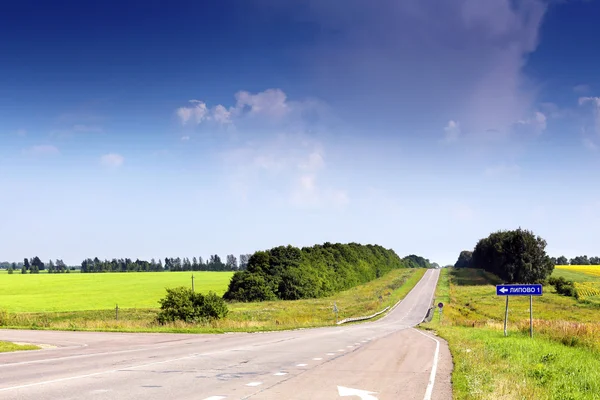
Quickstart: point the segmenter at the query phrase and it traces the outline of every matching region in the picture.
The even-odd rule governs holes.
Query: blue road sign
[[[496,285],[496,291],[498,296],[542,296],[542,284],[522,284],[520,285]]]

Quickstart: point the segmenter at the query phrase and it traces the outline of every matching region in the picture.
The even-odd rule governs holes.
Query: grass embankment
[[[10,352],[26,350],[35,350],[39,349],[39,347],[34,345],[22,345],[9,342],[1,341],[0,342],[0,353],[6,352]]]
[[[426,329],[434,330],[449,342],[455,365],[453,376],[454,398],[462,399],[600,399],[600,371],[597,367],[600,356],[600,325],[597,321],[600,311],[597,306],[556,294],[551,286],[544,287],[544,296],[534,298],[534,340],[528,338],[529,318],[529,298],[511,298],[509,304],[509,335],[506,339],[503,334],[504,302],[505,298],[496,296],[494,285],[498,282],[496,277],[481,270],[465,269],[451,269],[442,271],[436,294],[436,302],[442,301],[445,305],[441,321],[437,312],[431,323],[423,324]]]
[[[139,272],[137,273],[89,273],[67,274],[7,274],[0,276],[0,309],[10,312],[86,311],[93,310],[114,309],[116,304],[121,308],[153,308],[158,306],[158,299],[164,297],[166,287],[170,288],[180,286],[190,287],[192,272]],[[232,276],[231,272],[193,272],[196,290],[205,293],[211,290],[220,295],[224,293]]]
[[[119,310],[119,318],[117,322],[114,309],[60,312],[14,313],[0,313],[0,326],[43,329],[93,330],[143,332],[178,332],[201,333],[233,331],[262,331],[314,327],[331,325],[335,324],[335,315],[332,310],[333,302],[337,304],[340,319],[372,314],[403,299],[425,273],[425,269],[398,269],[390,272],[381,278],[326,298],[289,301],[272,301],[252,303],[229,303],[229,315],[225,319],[203,324],[194,324],[176,323],[162,326],[155,323],[158,308],[132,309],[123,308]],[[153,306],[158,307],[157,300],[164,296],[164,289],[155,296]],[[144,287],[140,284],[135,290],[144,291]],[[196,288],[207,289],[196,282]],[[99,276],[115,275],[123,276],[123,274],[104,274]],[[151,273],[128,274],[131,275],[143,275]],[[172,273],[161,273],[166,276]],[[224,291],[226,284],[220,292]]]

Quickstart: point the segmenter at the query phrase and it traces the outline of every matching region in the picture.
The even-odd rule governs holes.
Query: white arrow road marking
[[[262,384],[262,382],[251,382],[245,385],[247,386],[254,387],[258,386]]]
[[[378,400],[377,397],[371,395],[376,394],[376,392],[372,392],[364,390],[349,388],[341,386],[337,386],[338,390],[339,396],[343,397],[348,396],[357,396],[362,400]]]

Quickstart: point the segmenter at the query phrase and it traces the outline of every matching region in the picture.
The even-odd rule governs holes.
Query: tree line
[[[62,259],[57,259],[54,263],[51,259],[46,263],[42,262],[38,255],[30,259],[24,258],[24,262],[14,263],[3,262],[0,266],[8,270],[8,274],[12,274],[16,271],[20,271],[21,274],[36,274],[47,269],[47,273],[67,273],[73,269],[67,266]]]
[[[557,258],[551,257],[552,262],[556,265],[600,265],[600,257],[589,257],[586,255],[581,256],[577,256],[570,259],[570,260],[563,256]]]
[[[237,271],[246,269],[250,255],[248,254],[241,254],[239,260],[232,254],[226,256],[226,259],[224,263],[218,255],[211,255],[205,262],[202,257],[185,258],[165,258],[164,261],[160,259],[157,261],[153,258],[149,261],[137,259],[133,260],[128,258],[107,260],[101,260],[97,257],[93,259],[89,258],[85,260],[81,263],[81,273],[88,273],[127,272],[150,272],[171,271],[175,272],[180,271]]]
[[[511,283],[532,283],[541,282],[551,275],[555,265],[545,251],[546,241],[532,232],[520,228],[516,230],[504,231],[498,231],[478,241],[473,251],[462,250],[455,265],[456,268],[476,268],[483,269],[496,275],[505,281]]]
[[[420,261],[403,261],[393,250],[377,245],[361,245],[356,243],[344,244],[328,242],[322,245],[299,248],[290,245],[277,247],[264,251],[257,251],[249,258],[246,271],[235,272],[224,296],[225,300],[246,301],[259,301],[280,299],[289,300],[323,297],[367,282],[380,277],[393,269],[405,268],[409,265],[417,267]]]

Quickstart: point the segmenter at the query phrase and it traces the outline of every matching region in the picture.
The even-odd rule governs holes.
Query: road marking
[[[335,355],[335,353],[326,353],[327,356],[331,356]]]
[[[287,375],[287,372],[278,372],[273,374],[275,376],[283,376]]]
[[[298,364],[295,366],[300,367],[304,367],[308,365],[309,364],[300,363],[302,364]]]
[[[340,397],[351,396],[356,396],[363,400],[378,400],[376,396],[371,396],[377,392],[371,392],[371,391],[349,388],[341,386],[337,386],[339,395]]]
[[[313,358],[313,360],[318,361],[322,360],[322,358],[318,357],[317,358]]]
[[[338,352],[343,352],[346,350],[344,349],[339,349]]]
[[[347,348],[351,348],[355,346],[352,345],[348,345]]]
[[[180,357],[178,358],[155,362],[143,364],[117,369],[108,370],[100,372],[57,379],[45,381],[38,382],[16,386],[0,388],[0,392],[5,391],[17,389],[21,389],[40,385],[61,382],[77,379],[85,378],[122,371],[130,370],[148,366],[157,365],[177,361],[194,358],[195,358],[199,355],[192,355],[190,356]]]
[[[210,396],[210,397],[203,399],[206,400],[221,400],[227,398],[224,396]]]
[[[98,356],[108,355],[123,354],[134,352],[148,351],[150,349],[155,350],[172,347],[173,346],[162,346],[158,347],[148,347],[136,349],[118,351],[94,353],[77,355],[60,357],[20,362],[10,363],[4,363],[0,364],[0,368],[5,367],[9,367],[13,366],[33,364],[44,363],[63,360],[83,358]],[[56,348],[59,349],[67,349],[65,348]],[[8,352],[3,354],[9,354]]]
[[[440,342],[436,339],[414,328],[411,328],[422,335],[436,342],[436,349],[434,355],[433,363],[431,372],[425,395],[423,400],[430,400],[431,398],[436,376],[437,367],[439,356],[439,352]]]
[[[354,344],[357,346],[359,346],[361,344],[357,342],[357,343]]]
[[[262,382],[251,382],[247,384],[246,385],[246,386],[253,387],[254,387],[258,386],[262,384]]]

